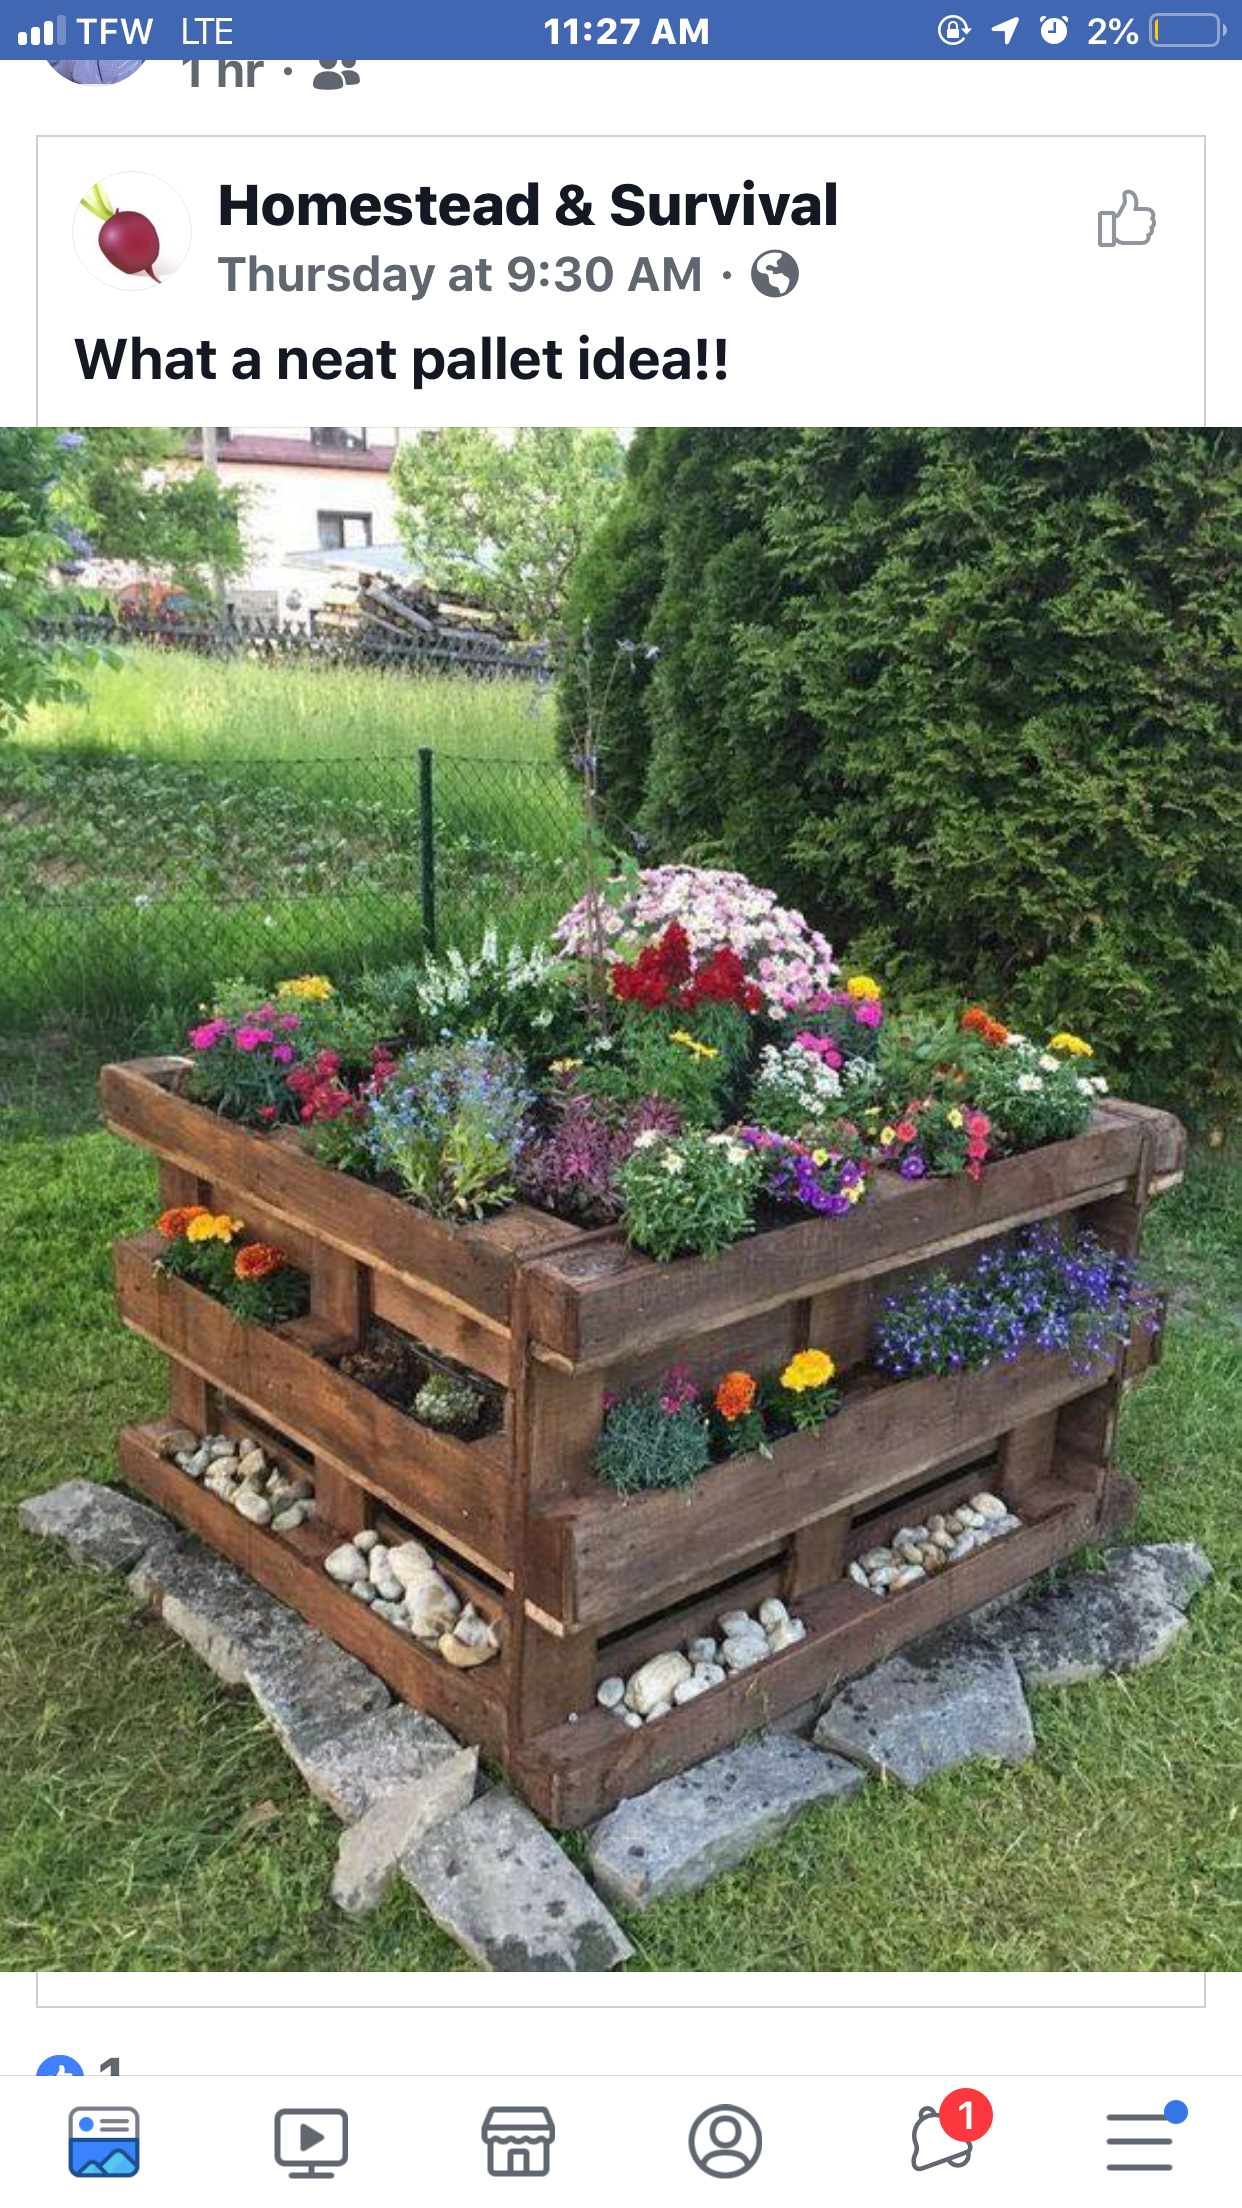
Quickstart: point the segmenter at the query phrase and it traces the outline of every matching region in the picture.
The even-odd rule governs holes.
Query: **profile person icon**
[[[720,2105],[706,2111],[696,2120],[689,2139],[690,2152],[698,2168],[712,2178],[723,2179],[739,2177],[753,2168],[761,2153],[762,2137],[756,2120],[745,2110],[734,2106]]]

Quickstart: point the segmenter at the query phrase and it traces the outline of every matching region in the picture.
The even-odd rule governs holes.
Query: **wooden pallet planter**
[[[1118,1399],[1160,1348],[1144,1334],[1105,1369],[1082,1374],[1064,1357],[1034,1355],[952,1380],[880,1384],[863,1365],[881,1297],[933,1265],[967,1263],[981,1242],[1069,1212],[1132,1252],[1149,1198],[1181,1177],[1185,1136],[1171,1116],[1110,1102],[1083,1137],[989,1167],[982,1182],[878,1180],[849,1216],[762,1232],[713,1260],[659,1266],[630,1250],[617,1230],[585,1233],[520,1205],[480,1225],[454,1228],[422,1216],[393,1196],[318,1167],[292,1134],[261,1135],[199,1108],[177,1093],[184,1060],[106,1067],[102,1084],[107,1124],[158,1157],[164,1203],[202,1201],[240,1214],[251,1232],[279,1242],[311,1279],[309,1316],[272,1330],[241,1325],[202,1291],[156,1270],[157,1236],[118,1243],[115,1274],[123,1319],[169,1359],[171,1419],[201,1430],[247,1431],[315,1483],[314,1518],[294,1535],[254,1527],[160,1455],[168,1419],[128,1429],[119,1444],[125,1478],[381,1674],[397,1692],[480,1745],[550,1822],[578,1826],[938,1625],[1017,1585],[1123,1519],[1131,1492],[1112,1467]],[[734,1364],[767,1371],[810,1343],[830,1347],[845,1381],[842,1409],[821,1431],[712,1468],[689,1493],[619,1497],[592,1470],[605,1393],[651,1384],[675,1357],[708,1385]],[[322,1571],[328,1549],[364,1523],[428,1538],[460,1593],[498,1624],[500,1656],[461,1672],[379,1619]],[[779,1593],[806,1623],[806,1639],[637,1732],[594,1705],[598,1681],[713,1626],[722,1609],[750,1606]],[[378,1318],[504,1390],[502,1430],[465,1443],[424,1427],[335,1368]],[[846,1577],[849,1561],[912,1517],[954,1504],[985,1484],[1017,1511],[1022,1527],[901,1594],[880,1599]]]

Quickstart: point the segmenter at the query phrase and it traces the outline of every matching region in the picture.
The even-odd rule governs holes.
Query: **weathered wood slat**
[[[151,1236],[116,1244],[115,1264],[118,1295],[125,1324],[316,1455],[326,1458],[502,1579],[506,1577],[510,1543],[510,1492],[502,1442],[495,1436],[466,1444],[422,1426],[312,1355],[303,1343],[321,1333],[319,1322],[308,1318],[278,1331],[240,1324],[220,1304],[185,1282],[159,1274],[153,1267],[161,1245]]]
[[[1044,1147],[992,1165],[978,1185],[963,1178],[906,1183],[878,1173],[864,1201],[845,1218],[804,1222],[756,1235],[710,1260],[686,1259],[660,1265],[629,1249],[620,1238],[551,1254],[531,1266],[532,1329],[539,1342],[580,1369],[612,1362],[622,1342],[631,1356],[800,1296],[811,1295],[937,1254],[1016,1225],[1049,1217],[1125,1188],[1136,1169],[1144,1133],[1138,1124],[1112,1115],[1073,1141]]]
[[[954,1377],[862,1386],[847,1395],[840,1412],[816,1434],[794,1434],[774,1445],[770,1459],[754,1454],[716,1465],[686,1491],[621,1496],[597,1482],[593,1495],[556,1501],[538,1514],[528,1592],[542,1608],[576,1622],[605,1621],[654,1601],[669,1583],[698,1574],[724,1576],[738,1557],[831,1513],[862,1506],[962,1455],[983,1455],[1008,1430],[1099,1388],[1110,1368],[1083,1375],[1066,1355],[1047,1355],[1031,1350],[1014,1362]]]
[[[1095,1507],[1089,1499],[1070,1495],[1038,1522],[997,1542],[900,1595],[881,1600],[842,1580],[799,1605],[809,1630],[805,1641],[711,1690],[652,1726],[630,1732],[611,1713],[596,1709],[515,1750],[518,1781],[533,1806],[554,1825],[571,1829],[591,1822],[609,1808],[729,1745],[744,1734],[772,1721],[846,1677],[866,1669],[911,1640],[995,1598],[1067,1554],[1090,1536]],[[674,1646],[695,1624],[669,1619],[663,1646]]]

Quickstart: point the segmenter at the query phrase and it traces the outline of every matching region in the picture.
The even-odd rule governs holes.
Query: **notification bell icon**
[[[934,2107],[924,2106],[919,2111],[912,2129],[912,2147],[911,2166],[917,2173],[943,2165],[960,2168],[970,2162],[973,2144],[955,2141],[943,2130],[938,2110]]]

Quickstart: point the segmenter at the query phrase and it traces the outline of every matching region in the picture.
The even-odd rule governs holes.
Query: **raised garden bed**
[[[952,1379],[881,1383],[862,1369],[880,1300],[894,1285],[1029,1222],[1072,1214],[1118,1248],[1134,1251],[1147,1200],[1181,1176],[1185,1137],[1171,1116],[1108,1102],[1083,1136],[993,1164],[982,1181],[881,1178],[856,1211],[757,1234],[713,1259],[657,1264],[633,1252],[617,1229],[584,1232],[520,1204],[476,1226],[446,1227],[385,1192],[319,1167],[290,1133],[257,1134],[177,1095],[181,1060],[105,1068],[107,1124],[160,1158],[163,1202],[237,1210],[310,1277],[309,1316],[272,1328],[242,1324],[202,1291],[157,1270],[158,1237],[120,1243],[116,1276],[123,1318],[169,1357],[172,1425],[256,1433],[315,1480],[314,1518],[289,1535],[251,1524],[167,1460],[168,1420],[128,1430],[119,1445],[125,1477],[425,1707],[503,1763],[515,1784],[552,1823],[579,1825],[929,1629],[1005,1591],[1120,1522],[1131,1498],[1112,1466],[1117,1401],[1159,1346],[1146,1334],[1087,1373],[1066,1356],[1034,1354]],[[843,1385],[841,1411],[824,1427],[708,1469],[688,1492],[620,1496],[600,1483],[593,1465],[606,1394],[650,1386],[675,1355],[705,1384],[735,1364],[769,1370],[811,1343],[831,1345]],[[362,1526],[395,1541],[426,1538],[452,1587],[498,1630],[497,1658],[458,1672],[328,1578],[323,1558]],[[806,1625],[804,1638],[638,1730],[595,1705],[597,1684],[771,1596],[780,1596]],[[377,1320],[504,1396],[499,1425],[470,1441],[429,1428],[340,1368]],[[849,1577],[849,1563],[905,1523],[953,1508],[986,1488],[1021,1520],[1016,1530],[883,1601]]]

